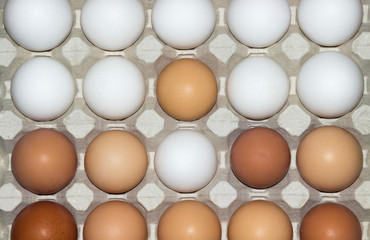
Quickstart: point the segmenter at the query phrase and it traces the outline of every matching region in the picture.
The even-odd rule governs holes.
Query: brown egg
[[[51,240],[49,239],[58,240],[77,240],[77,228],[75,220],[72,214],[63,206],[57,203],[49,201],[39,201],[31,204],[24,208],[15,218],[11,230],[11,240]]]
[[[121,130],[111,130],[102,133],[95,138],[88,146],[85,156],[85,170],[89,179],[95,186],[104,191],[110,193],[122,193],[130,190],[140,183],[146,173],[148,163],[146,150],[144,145],[136,136],[129,132]]]
[[[164,68],[158,77],[156,88],[156,95],[159,103],[162,108],[167,114],[176,119],[184,121],[192,121],[200,118],[206,115],[213,107],[217,99],[217,81],[211,69],[205,64],[197,60],[188,58],[184,58],[173,61]]]
[[[175,203],[164,212],[159,221],[158,225],[157,234],[158,240],[217,240],[221,239],[221,227],[219,219],[213,210],[205,204],[194,200],[186,200]]]
[[[314,129],[303,138],[297,150],[297,167],[302,178],[310,185],[320,191],[327,192],[335,192],[340,191],[350,186],[359,176],[361,172],[363,164],[363,156],[361,146],[355,137],[349,132],[342,128],[334,126],[325,126]]]
[[[101,204],[90,212],[86,219],[83,230],[83,240],[118,240],[122,239],[143,240],[147,240],[148,231],[146,221],[144,217],[139,210],[129,203],[120,201],[110,201]]]
[[[52,194],[59,191],[68,185],[74,177],[77,166],[77,155],[73,144],[64,134],[52,129],[37,129],[26,134],[18,141],[14,147],[11,159],[11,167],[14,176],[21,186],[30,191],[37,194]]]
[[[247,239],[254,240],[288,240],[293,238],[293,231],[291,222],[287,214],[278,206],[274,203],[262,200],[258,200],[246,203],[237,209],[233,214],[230,219],[228,227],[228,240],[243,240]]]
[[[263,127],[255,127],[244,132],[236,139],[232,146],[230,154],[230,161],[232,170],[237,178],[243,183],[254,188],[267,188],[274,185],[283,179],[289,169],[290,161],[290,150],[288,145],[284,138],[277,132],[271,129]]]
[[[324,203],[316,206],[309,210],[302,220],[300,227],[300,240],[361,240],[362,233],[361,226],[357,218],[353,212],[349,209],[341,204],[333,203]]]

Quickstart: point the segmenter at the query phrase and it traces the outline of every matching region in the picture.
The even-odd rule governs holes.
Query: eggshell
[[[285,70],[274,60],[265,56],[250,56],[238,62],[229,74],[226,84],[226,90],[227,98],[230,104],[238,113],[247,118],[257,120],[263,120],[271,117],[280,111],[285,104],[289,96],[290,82]]]
[[[12,173],[21,186],[30,191],[37,194],[52,194],[61,190],[69,184],[73,178],[75,174],[77,166],[77,156],[75,148],[72,142],[63,134],[53,129],[39,129],[26,133],[15,145],[12,153],[11,162]]]
[[[239,180],[250,187],[259,188],[267,188],[272,186],[281,181],[288,171],[290,164],[290,150],[288,145],[284,138],[277,132],[271,129],[264,127],[256,127],[247,130],[240,134],[233,144],[230,153],[230,161],[231,167],[234,173]]]
[[[364,77],[360,68],[357,63],[345,54],[331,51],[319,53],[308,59],[302,66],[299,72],[296,85],[297,87],[297,94],[300,100],[305,107],[314,114],[320,117],[327,118],[335,118],[340,117],[354,109],[361,99],[364,91]]]
[[[101,59],[93,65],[91,67],[86,74],[83,83],[83,91],[84,99],[91,110],[98,115],[106,119],[115,120],[125,119],[135,113],[142,105],[144,101],[146,89],[144,77],[141,71],[134,63],[127,59],[119,56],[111,56]]]
[[[74,99],[76,86],[72,76],[68,69],[62,64],[51,57],[39,56],[31,59],[22,64],[16,71],[11,82],[11,97],[14,104],[21,113],[32,120],[41,121],[48,121],[56,119],[65,113],[69,108],[73,102]]]
[[[31,204],[25,207],[16,217],[13,222],[11,229],[11,233],[10,240],[49,240],[51,239],[56,240],[77,240],[77,226],[73,215],[63,206],[55,202],[47,201],[39,201]]]
[[[297,18],[300,27],[302,31],[309,39],[318,44],[324,46],[338,46],[350,40],[358,31],[362,23],[363,9],[361,0],[301,0],[298,5]]]
[[[169,134],[162,140],[158,146],[155,154],[154,165],[156,173],[159,178],[166,186],[175,191],[185,193],[195,192],[206,186],[213,178],[216,172],[218,164],[217,155],[216,151],[211,141],[203,134],[194,130],[180,129]]]
[[[158,102],[164,111],[173,118],[184,121],[191,121],[199,119],[208,113],[214,105],[217,99],[217,82],[215,76],[212,71],[207,65],[197,59],[184,58],[182,59],[177,59],[166,66],[159,75],[156,86],[156,94]]]
[[[110,51],[116,51],[124,49],[132,45],[140,36],[144,30],[145,22],[145,15],[143,6],[140,0],[107,0],[103,1],[97,0],[86,0],[81,10],[81,27],[83,32],[91,43],[102,49]]]
[[[73,21],[73,15],[71,6],[68,0],[55,0],[51,1],[47,0],[35,0],[31,1],[25,0],[11,0],[6,2],[4,8],[4,24],[8,33],[16,43],[29,50],[34,51],[44,51],[52,49],[61,44],[67,37],[71,30]]]
[[[147,240],[148,232],[145,218],[139,210],[129,203],[121,201],[107,201],[109,202],[102,203],[90,212],[86,219],[83,230],[83,240],[117,240],[122,239],[143,240]]]
[[[160,39],[170,46],[179,49],[191,49],[197,47],[206,41],[212,33],[216,22],[216,13],[212,1],[208,0],[156,0],[152,10],[152,19],[153,29]]]
[[[363,164],[363,155],[361,146],[355,137],[348,131],[342,128],[335,126],[323,126],[315,129],[308,133],[301,141],[297,150],[297,167],[300,174],[305,181],[310,185],[320,191],[327,192],[337,192],[345,189],[355,182],[361,173]]]
[[[122,193],[130,190],[140,183],[146,173],[148,163],[146,149],[142,142],[134,135],[128,131],[118,130],[109,130],[98,135],[89,145],[86,151],[84,164],[86,173],[91,182],[97,187],[102,190],[109,193]]]
[[[158,240],[171,240],[175,239],[180,240],[221,240],[221,225],[217,215],[211,208],[204,203],[192,200],[183,200],[172,205],[164,212],[159,221],[158,224],[157,234]]]
[[[328,202],[317,205],[309,210],[303,218],[300,227],[300,240],[318,240],[316,239],[325,240],[362,240],[362,231],[360,223],[356,216],[350,209],[343,205],[336,203]]]
[[[291,18],[289,3],[285,0],[232,0],[227,11],[227,22],[230,30],[237,40],[250,47],[261,48],[267,47],[275,43],[281,39],[287,31],[290,25],[290,16]]]
[[[271,202],[263,200],[256,200],[254,201],[245,203],[234,212],[230,219],[228,227],[228,240],[243,240],[247,239],[260,240],[288,240],[293,238],[293,231],[291,222],[287,214],[277,205]]]

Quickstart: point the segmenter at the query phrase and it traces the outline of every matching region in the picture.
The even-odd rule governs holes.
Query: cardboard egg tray
[[[306,212],[316,204],[326,201],[332,201],[344,204],[356,214],[362,225],[364,240],[370,239],[370,88],[370,0],[362,0],[364,13],[362,27],[354,38],[339,47],[331,48],[321,47],[307,39],[300,30],[295,16],[299,0],[288,0],[291,7],[291,25],[285,36],[277,43],[267,48],[259,49],[249,48],[237,41],[229,31],[226,21],[227,8],[230,0],[213,0],[217,16],[216,29],[205,43],[193,50],[177,50],[165,45],[156,35],[151,26],[151,10],[155,2],[151,0],[141,0],[145,8],[146,24],[144,32],[134,45],[122,51],[110,52],[102,50],[92,45],[86,38],[81,30],[80,17],[83,0],[70,0],[74,15],[74,24],[69,36],[59,47],[47,52],[31,52],[22,48],[11,40],[4,28],[2,17],[5,0],[0,0],[0,175],[0,239],[8,239],[13,220],[20,210],[32,202],[47,199],[61,203],[72,212],[78,225],[80,239],[82,239],[83,224],[89,212],[100,203],[113,199],[120,199],[130,202],[142,212],[147,220],[149,235],[148,239],[156,239],[156,229],[158,220],[166,208],[181,199],[195,199],[206,203],[217,213],[222,225],[222,239],[227,239],[227,226],[232,213],[243,203],[257,199],[264,199],[274,202],[284,209],[292,221],[295,239],[299,239],[299,223]],[[363,72],[365,83],[364,95],[356,108],[351,112],[337,119],[322,119],[308,112],[298,99],[295,89],[295,83],[301,65],[310,57],[322,51],[339,51],[349,56],[358,63]],[[295,161],[296,150],[300,141],[306,133],[321,125],[333,125],[343,127],[355,135],[363,148],[364,158],[363,170],[358,180],[348,188],[338,193],[322,193],[312,188],[303,181],[296,168]],[[26,133],[37,128],[53,128],[67,135],[74,143],[78,154],[79,164],[75,177],[65,189],[53,195],[40,196],[29,192],[21,187],[13,177],[10,166],[11,153],[16,142]],[[77,90],[73,105],[64,115],[54,121],[36,122],[24,117],[13,105],[10,94],[10,85],[13,74],[20,65],[35,56],[49,56],[61,62],[70,70],[76,83]],[[83,162],[86,149],[91,140],[100,133],[109,129],[126,129],[140,138],[146,147],[149,160],[149,165],[146,176],[138,186],[124,194],[108,194],[96,188],[88,179],[84,171]],[[240,116],[228,103],[225,92],[225,83],[232,68],[242,59],[252,55],[263,55],[273,58],[284,68],[291,81],[291,88],[288,101],[280,112],[267,120],[253,121]],[[96,61],[110,55],[120,55],[135,62],[144,73],[146,84],[146,98],[142,107],[132,116],[121,121],[108,121],[97,116],[88,108],[84,101],[81,87],[86,72]],[[154,170],[153,159],[159,142],[169,133],[180,128],[188,128],[200,131],[210,138],[216,148],[219,163],[217,172],[213,180],[204,188],[194,193],[182,194],[172,191],[161,183]],[[206,63],[216,75],[219,89],[217,103],[205,117],[193,122],[180,122],[166,115],[160,107],[156,99],[155,92],[156,78],[164,66],[180,56],[193,57]],[[288,141],[292,157],[289,172],[281,182],[271,188],[259,190],[247,187],[237,180],[230,168],[229,153],[233,142],[242,131],[253,126],[265,126],[278,131]]]

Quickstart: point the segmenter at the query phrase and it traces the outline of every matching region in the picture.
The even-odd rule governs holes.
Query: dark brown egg
[[[263,127],[257,127],[244,131],[235,141],[231,149],[230,157],[231,167],[235,175],[240,181],[249,186],[255,188],[267,188],[273,186],[284,178],[290,166],[290,150],[288,145],[284,138],[277,132],[271,129]]]
[[[14,176],[21,186],[30,191],[37,194],[52,194],[59,191],[68,185],[74,177],[77,166],[77,155],[73,144],[64,134],[52,129],[37,129],[26,134],[18,141],[13,150],[11,161],[11,167]]]
[[[75,220],[72,214],[63,206],[57,203],[49,201],[40,201],[29,205],[22,210],[16,217],[11,228],[11,240],[77,240],[77,228]]]
[[[302,220],[300,228],[300,240],[361,240],[362,231],[361,226],[355,214],[348,208],[343,205],[335,203],[324,203],[316,206],[309,210]]]

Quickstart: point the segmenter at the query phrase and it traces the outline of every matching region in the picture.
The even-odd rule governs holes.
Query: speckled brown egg
[[[291,240],[293,237],[293,231],[291,222],[284,210],[277,205],[271,202],[263,200],[256,200],[254,201],[245,203],[234,212],[230,219],[228,227],[228,240],[278,240]]]
[[[11,230],[11,240],[51,240],[49,239],[58,240],[77,240],[77,228],[75,220],[72,214],[63,206],[57,203],[49,201],[39,201],[31,204],[25,207],[15,218]]]
[[[232,170],[237,178],[243,183],[254,188],[267,188],[276,184],[284,178],[290,166],[290,150],[288,145],[284,138],[276,131],[265,127],[256,127],[247,130],[240,134],[233,144],[230,153],[230,162]]]
[[[217,214],[208,206],[201,202],[193,200],[184,200],[179,202],[175,203],[166,210],[161,217],[158,223],[157,236],[159,240],[221,240],[221,226]]]
[[[21,186],[30,191],[37,194],[52,194],[61,190],[69,184],[73,178],[75,174],[77,166],[77,156],[75,148],[73,144],[64,134],[52,129],[39,129],[26,133],[16,144],[13,150],[11,160],[11,167],[14,176]]]
[[[334,126],[325,126],[323,127],[318,127],[307,134],[301,141],[297,150],[297,167],[302,178],[310,185],[320,191],[327,192],[337,192],[345,189],[355,182],[361,173],[363,164],[363,155],[361,147],[356,138],[348,131],[342,128]]]
[[[86,240],[132,240],[147,240],[148,232],[145,218],[139,210],[129,203],[121,201],[109,201],[99,205],[90,212],[85,222],[83,232],[83,239]]]
[[[139,184],[145,175],[148,163],[146,150],[144,144],[133,134],[127,131],[121,130],[109,130],[98,135],[89,145],[86,151],[84,163],[86,173],[91,182],[100,189],[109,193],[122,193],[130,190]]]
[[[196,120],[206,115],[212,108],[214,106],[217,99],[217,82],[215,76],[210,68],[205,64],[199,60],[188,58],[183,58],[174,61],[167,65],[162,71],[158,77],[156,88],[156,93],[157,99],[161,107],[167,114],[176,119],[184,121],[191,121]]]
[[[335,203],[330,203],[328,202],[317,205],[309,210],[306,214],[302,220],[300,227],[300,240],[361,240],[362,231],[361,226],[355,214],[348,208],[341,204]]]

